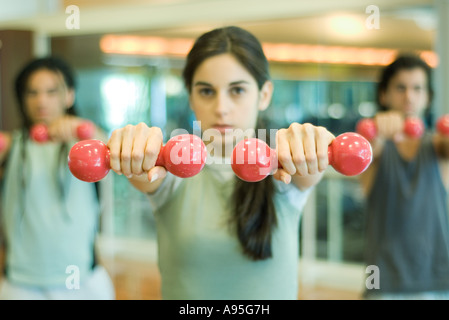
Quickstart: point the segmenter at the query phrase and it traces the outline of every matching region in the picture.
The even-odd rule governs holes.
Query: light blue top
[[[310,191],[302,192],[292,185],[287,185],[275,180],[277,191],[274,199],[277,212],[277,225],[272,238],[273,258],[254,262],[242,253],[242,249],[234,230],[228,222],[231,211],[231,201],[230,197],[236,178],[229,164],[212,164],[206,166],[200,174],[186,179],[177,178],[169,173],[159,190],[149,197],[155,211],[155,218],[157,225],[159,252],[159,264],[162,281],[162,299],[271,299],[297,299],[298,291],[299,227],[300,214]]]
[[[94,184],[83,182],[73,177],[68,168],[66,159],[59,157],[60,143],[52,143],[38,144],[27,138],[24,165],[22,149],[21,133],[15,132],[12,147],[9,155],[3,183],[2,220],[6,242],[6,268],[8,280],[17,284],[45,287],[64,286],[68,277],[78,270],[80,283],[87,278],[87,274],[91,272],[94,261],[93,247],[99,219],[99,207]]]

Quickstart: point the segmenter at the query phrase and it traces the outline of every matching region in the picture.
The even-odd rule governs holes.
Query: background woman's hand
[[[404,134],[403,131],[405,122],[404,115],[400,112],[392,110],[390,111],[380,112],[375,115],[375,120],[378,134],[377,136],[382,139],[390,139],[398,141],[404,138]]]
[[[77,140],[77,127],[85,121],[85,119],[75,116],[71,115],[64,115],[51,123],[48,127],[48,132],[50,140],[55,141],[61,141],[66,142],[70,141]]]

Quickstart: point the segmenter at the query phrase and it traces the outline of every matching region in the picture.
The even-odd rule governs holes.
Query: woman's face
[[[68,89],[61,74],[45,69],[34,71],[28,79],[24,100],[26,111],[32,123],[40,123],[49,124],[54,120],[60,117],[66,113],[66,109],[70,108],[73,104],[74,100],[74,94],[73,90]]]
[[[259,90],[256,80],[231,54],[222,54],[207,59],[199,65],[193,76],[192,87],[190,95],[190,105],[201,125],[205,142],[211,142],[217,147],[229,146],[245,137],[253,135],[259,111],[267,108],[270,102],[272,93],[272,83],[267,81],[261,90]],[[209,139],[212,136],[216,138]]]
[[[391,78],[387,88],[380,96],[380,102],[385,106],[392,110],[396,110],[402,112],[406,115],[422,116],[429,103],[428,81],[426,72],[421,68],[414,68],[412,69],[404,69],[399,71]]]

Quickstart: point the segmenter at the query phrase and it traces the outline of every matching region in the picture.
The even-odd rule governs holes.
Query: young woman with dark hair
[[[231,26],[212,30],[199,37],[188,54],[183,76],[189,95],[190,106],[201,125],[204,141],[210,153],[206,166],[197,176],[184,179],[176,177],[155,163],[163,141],[162,131],[155,127],[149,127],[143,123],[114,130],[108,143],[111,156],[111,167],[116,173],[125,175],[136,188],[147,194],[154,208],[158,238],[158,261],[162,279],[162,299],[298,299],[299,224],[301,212],[311,189],[319,182],[328,166],[328,146],[335,137],[324,128],[307,124],[292,123],[287,129],[279,129],[276,134],[276,150],[283,168],[259,182],[240,182],[232,170],[229,160],[235,143],[265,128],[258,126],[259,113],[269,107],[274,88],[269,75],[268,64],[260,43],[252,34],[240,28]]]

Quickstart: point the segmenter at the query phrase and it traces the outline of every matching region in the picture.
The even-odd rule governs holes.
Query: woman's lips
[[[212,128],[217,130],[222,134],[223,134],[227,131],[225,130],[231,130],[234,128],[230,125],[213,125]]]
[[[45,110],[39,110],[35,112],[35,117],[41,119],[47,118],[49,116],[49,112]]]

